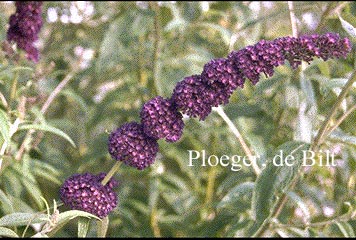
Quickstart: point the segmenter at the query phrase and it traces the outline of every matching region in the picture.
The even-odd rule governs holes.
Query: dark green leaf
[[[65,133],[59,129],[56,128],[48,125],[30,124],[25,124],[20,126],[19,126],[18,130],[29,130],[31,129],[43,131],[47,131],[55,134],[62,137],[68,141],[73,147],[77,147],[76,146],[72,139]]]
[[[252,194],[254,187],[254,183],[252,182],[244,182],[231,189],[223,198],[218,204],[217,207],[217,209],[223,208],[229,205],[232,205],[240,200],[243,196]]]
[[[0,226],[25,226],[29,224],[38,223],[42,223],[46,221],[47,220],[47,216],[46,214],[32,213],[13,213],[4,216],[1,218],[0,219]]]
[[[309,144],[292,141],[279,146],[273,157],[266,162],[266,166],[258,177],[256,183],[252,198],[252,208],[253,216],[257,223],[262,223],[270,214],[273,209],[277,199],[282,193],[286,193],[295,176],[298,174],[303,160],[303,150],[307,150],[309,148]],[[288,166],[284,164],[280,167],[278,162],[283,156],[283,161],[289,154],[295,159],[290,159],[289,162],[294,165]],[[273,163],[273,159],[275,159],[275,163]]]
[[[19,237],[14,231],[8,228],[2,227],[0,227],[0,236],[4,237],[17,238]]]

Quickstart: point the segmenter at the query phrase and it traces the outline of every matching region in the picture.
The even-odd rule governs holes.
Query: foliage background
[[[53,199],[59,202],[58,190],[65,179],[75,173],[90,173],[108,172],[114,163],[107,151],[108,133],[128,121],[139,121],[139,112],[144,102],[158,95],[169,98],[176,83],[189,75],[201,73],[203,66],[213,58],[226,57],[228,53],[256,43],[262,39],[270,40],[292,34],[287,2],[243,2],[44,2],[43,15],[45,20],[38,43],[41,54],[41,61],[35,65],[22,57],[17,63],[0,52],[0,90],[7,102],[2,102],[2,108],[7,114],[1,125],[7,120],[12,125],[18,117],[22,124],[38,121],[61,130],[75,142],[75,148],[64,138],[49,132],[36,131],[31,140],[24,143],[25,151],[19,160],[15,160],[26,134],[25,130],[15,132],[5,153],[0,174],[0,217],[12,213],[35,213],[47,209],[40,195],[53,207]],[[183,137],[178,143],[170,144],[160,140],[160,151],[154,164],[143,172],[123,165],[115,176],[121,182],[117,191],[119,198],[118,208],[108,216],[110,220],[107,236],[134,237],[165,236],[248,236],[253,233],[254,211],[251,199],[255,188],[256,176],[250,167],[245,167],[236,173],[228,167],[202,167],[197,162],[195,167],[188,167],[188,150],[206,150],[209,155],[245,155],[235,137],[219,115],[213,111],[204,122],[186,118]],[[355,54],[354,49],[346,59],[323,61],[316,59],[302,72],[292,70],[288,64],[278,67],[273,77],[266,79],[263,75],[256,87],[246,82],[245,88],[236,91],[224,109],[254,151],[262,156],[260,165],[272,156],[281,144],[290,141],[303,141],[309,143],[313,139],[355,66]],[[355,215],[356,153],[356,111],[353,111],[327,139],[321,147],[336,152],[338,167],[310,167],[294,190],[288,193],[289,199],[279,218],[279,223],[269,228],[266,234],[272,236],[353,236],[356,229]],[[343,28],[337,13],[351,25],[356,26],[356,4],[352,2],[294,2],[299,34],[335,32],[356,42]],[[5,41],[9,16],[16,10],[13,2],[0,2],[0,39]],[[51,92],[68,75],[74,76],[52,103],[45,115],[39,112]],[[72,219],[53,236],[77,237],[77,219]],[[337,113],[339,118],[356,103],[355,85]],[[90,222],[88,236],[95,236],[97,227],[94,220]],[[12,83],[18,77],[17,93],[11,98]],[[35,225],[26,230],[26,236],[34,235],[39,226]],[[21,236],[26,226],[9,227]],[[305,227],[310,222],[322,222],[311,227]],[[69,210],[60,205],[59,212]]]

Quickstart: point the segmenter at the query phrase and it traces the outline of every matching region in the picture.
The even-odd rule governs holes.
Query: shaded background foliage
[[[50,133],[35,132],[20,161],[14,160],[27,131],[16,132],[6,153],[0,173],[0,216],[16,212],[37,212],[46,209],[41,195],[51,204],[53,199],[58,200],[58,190],[64,179],[75,173],[90,173],[108,172],[114,163],[107,151],[108,133],[129,120],[139,121],[139,112],[144,102],[158,95],[170,97],[175,84],[187,76],[201,73],[203,66],[213,58],[226,57],[228,53],[256,43],[262,39],[270,40],[292,34],[287,2],[246,2],[45,2],[43,9],[44,24],[37,44],[41,53],[40,62],[35,65],[22,58],[16,63],[2,54],[0,65],[0,90],[6,96],[10,94],[12,81],[17,75],[19,80],[16,97],[1,107],[9,112],[9,121],[13,122],[19,114],[24,114],[24,122],[33,122],[37,117],[44,123],[62,130],[75,142],[76,148],[62,137]],[[188,167],[188,150],[206,150],[208,155],[245,155],[236,139],[219,115],[213,111],[204,122],[193,119],[185,119],[186,126],[181,141],[172,144],[159,140],[160,150],[155,163],[143,172],[123,165],[115,176],[121,184],[117,190],[119,198],[118,208],[109,215],[110,222],[107,236],[249,236],[254,222],[251,200],[257,179],[251,168],[245,167],[236,173],[228,167],[202,167],[197,161],[194,167]],[[356,65],[354,49],[346,59],[323,61],[316,59],[300,75],[287,64],[277,68],[273,77],[267,79],[263,76],[255,87],[247,81],[243,90],[236,90],[224,110],[241,131],[251,148],[261,156],[260,165],[273,155],[280,145],[288,141],[304,141],[310,143]],[[355,208],[356,112],[354,110],[323,144],[322,148],[334,151],[337,155],[338,167],[313,167],[308,169],[294,191],[289,192],[289,200],[279,219],[286,226],[276,227],[267,233],[274,236],[353,236],[356,225],[351,217],[337,224],[330,223],[310,228],[303,227],[306,222],[323,222],[340,216]],[[299,34],[335,32],[344,37],[350,37],[342,27],[337,11],[351,25],[356,26],[356,4],[352,2],[294,2]],[[73,78],[51,105],[45,115],[40,114],[39,110],[49,95],[65,76],[71,73]],[[8,18],[16,10],[12,2],[0,2],[0,39],[5,40]],[[77,236],[77,222],[72,220],[54,235],[64,237]],[[354,86],[344,102],[338,116],[354,105],[356,88]],[[19,109],[22,95],[26,97],[26,107],[22,113]],[[92,221],[88,236],[95,236],[96,226]],[[35,233],[35,228],[29,228],[27,234]],[[60,206],[60,213],[69,209]],[[356,38],[350,38],[354,45]],[[18,228],[19,235],[24,228]]]

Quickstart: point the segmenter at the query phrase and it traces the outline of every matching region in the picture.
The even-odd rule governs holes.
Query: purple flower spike
[[[117,205],[118,199],[116,194],[113,189],[113,188],[118,186],[118,183],[115,179],[111,178],[109,182],[104,186],[100,183],[106,175],[106,173],[101,173],[97,176],[89,173],[84,174],[76,174],[66,179],[60,189],[60,198],[64,203],[66,205],[75,210],[82,210],[102,218],[106,217]]]
[[[167,142],[175,142],[179,140],[182,134],[184,126],[183,118],[182,113],[178,112],[177,108],[173,102],[169,99],[164,99],[160,96],[157,96],[144,104],[140,114],[144,132],[149,136],[155,139],[161,139],[165,138]]]
[[[212,92],[208,85],[203,82],[200,75],[194,75],[184,78],[182,81],[178,82],[173,92],[172,99],[180,110],[185,114],[191,117],[198,117],[203,120],[208,116],[211,111],[212,105],[214,98],[214,92]]]
[[[212,107],[216,107],[221,104],[226,104],[229,102],[229,98],[233,92],[232,87],[230,84],[225,85],[220,82],[216,81],[210,84],[210,85],[206,82],[210,80],[205,79],[200,75],[195,75],[184,78],[182,81],[178,82],[173,92],[172,99],[177,106],[179,110],[186,114],[190,117],[199,117],[200,120],[203,120],[211,113]]]
[[[139,171],[147,167],[153,163],[156,155],[158,151],[158,145],[157,140],[146,135],[143,130],[143,126],[141,124],[134,122],[124,124],[119,128],[112,132],[109,137],[108,146],[108,150],[112,157],[119,161],[123,161],[127,165],[134,167],[136,167]]]
[[[322,35],[305,35],[298,38],[288,37],[281,38],[274,40],[284,45],[283,50],[285,59],[289,61],[293,69],[297,68],[301,63],[301,61],[305,61],[309,63],[315,57],[321,58],[325,61],[331,58],[336,58],[345,57],[351,50],[351,45],[349,39],[345,38],[342,39],[338,34],[332,33],[327,33]]]
[[[262,40],[254,46],[249,46],[245,48],[238,51],[233,51],[229,54],[228,59],[234,63],[235,68],[241,71],[243,75],[250,79],[253,84],[255,84],[259,81],[260,73],[264,73],[268,77],[272,76],[274,72],[274,67],[284,64],[284,58],[282,50],[283,46],[281,43]]]
[[[43,24],[41,15],[42,11],[42,2],[36,1],[29,1],[25,2],[17,1],[15,5],[16,5],[16,12],[10,16],[9,21],[10,26],[7,32],[7,40],[16,42],[18,47],[26,51],[28,59],[37,63],[39,59],[39,53],[37,49],[33,45],[34,41],[38,40],[38,35]]]
[[[201,75],[204,82],[211,86],[218,85],[222,85],[230,91],[234,91],[238,87],[243,88],[245,80],[243,76],[237,68],[235,68],[230,60],[223,58],[213,59],[209,63],[205,64],[204,69]]]
[[[331,58],[335,58],[346,57],[347,53],[351,50],[350,42],[347,38],[341,39],[338,34],[332,33],[327,33],[323,35],[305,35],[298,38],[288,37],[279,38],[272,41],[263,40],[252,46],[248,46],[238,51],[232,51],[227,58],[233,63],[234,67],[255,84],[259,81],[260,73],[264,73],[266,77],[271,77],[274,73],[274,68],[283,64],[287,59],[294,70],[304,61],[308,62],[312,61],[315,56],[321,58],[325,61]]]

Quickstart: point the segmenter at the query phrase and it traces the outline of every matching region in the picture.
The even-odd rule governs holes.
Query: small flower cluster
[[[104,186],[100,183],[106,175],[106,173],[101,173],[97,175],[93,175],[89,173],[83,174],[76,174],[72,176],[65,180],[64,184],[60,187],[60,199],[67,205],[72,209],[85,211],[92,214],[102,218],[106,217],[116,206],[118,201],[117,196],[113,189],[118,186],[118,182],[115,179],[111,178],[109,182]]]
[[[181,138],[184,126],[182,113],[203,120],[209,115],[213,107],[223,104],[227,104],[231,95],[238,87],[243,88],[246,78],[254,84],[258,82],[262,72],[268,77],[274,75],[274,68],[283,64],[288,60],[292,68],[298,67],[302,61],[311,61],[315,56],[324,59],[346,57],[351,48],[348,38],[341,39],[338,34],[328,33],[323,35],[308,35],[297,38],[289,37],[279,38],[272,41],[262,40],[254,46],[249,46],[238,51],[232,51],[227,58],[214,59],[205,65],[201,74],[186,77],[175,86],[172,96],[168,99],[158,96],[145,103],[140,111],[141,123],[133,122],[126,123],[110,133],[108,144],[108,150],[113,159],[123,162],[127,165],[143,170],[154,162],[156,155],[159,150],[157,140],[164,139],[168,142],[176,142]],[[66,180],[60,191],[63,202],[72,208],[86,211],[103,218],[116,206],[117,198],[112,189],[118,183],[110,182],[103,187],[100,182],[104,175],[94,176],[90,174],[75,175]]]
[[[120,160],[131,166],[135,167],[140,170],[145,168],[154,162],[155,157],[158,150],[158,145],[157,141],[153,138],[147,137],[144,132],[141,124],[134,122],[129,122],[131,123],[126,123],[116,130],[112,132],[109,138],[109,152],[116,160]]]
[[[38,35],[43,24],[42,19],[42,2],[38,1],[27,1],[23,2],[19,1],[16,1],[16,12],[10,16],[9,21],[9,28],[7,32],[7,40],[16,42],[18,47],[26,51],[28,59],[38,63],[39,57],[39,53],[37,48],[32,45],[38,39]]]
[[[141,111],[141,123],[126,123],[110,134],[108,145],[109,152],[114,159],[141,170],[153,163],[158,150],[157,140],[164,139],[168,142],[175,142],[179,140],[182,134],[184,126],[181,113],[204,120],[210,113],[213,107],[223,104],[227,104],[231,95],[238,87],[243,88],[246,78],[254,84],[258,83],[261,73],[270,78],[274,73],[274,68],[283,64],[288,61],[293,69],[297,68],[303,61],[310,62],[315,56],[324,59],[345,57],[351,50],[350,41],[346,38],[340,38],[338,34],[332,33],[327,33],[323,35],[306,35],[298,38],[292,37],[284,37],[269,41],[263,40],[252,46],[248,46],[238,51],[232,51],[227,58],[214,59],[205,65],[201,74],[186,77],[175,85],[171,99],[165,99],[159,95],[145,103]]]

